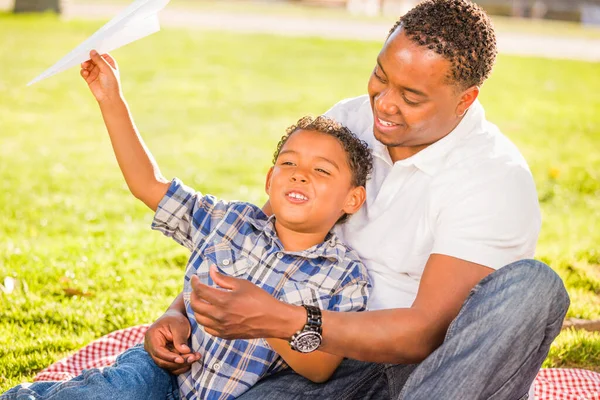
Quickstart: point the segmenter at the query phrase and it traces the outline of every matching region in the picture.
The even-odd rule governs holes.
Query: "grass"
[[[119,328],[149,322],[161,314],[179,290],[187,252],[149,228],[151,213],[128,193],[113,156],[96,103],[74,69],[28,88],[24,85],[99,27],[102,22],[61,22],[52,16],[15,16],[0,13],[0,216],[0,283],[11,277],[17,285],[11,293],[0,292],[0,392],[32,377],[39,370],[95,338]],[[124,90],[143,135],[167,177],[177,176],[198,189],[227,198],[236,198],[263,204],[263,181],[274,147],[284,128],[304,113],[321,113],[341,98],[362,94],[380,43],[370,43],[166,29],[157,34],[113,53],[121,65]],[[565,281],[572,298],[571,317],[600,318],[600,231],[597,226],[600,214],[600,131],[599,64],[503,56],[481,96],[488,114],[519,147],[529,161],[537,183],[544,220],[537,256],[551,265]],[[600,364],[600,337],[596,334],[562,332],[544,365],[595,368]]]

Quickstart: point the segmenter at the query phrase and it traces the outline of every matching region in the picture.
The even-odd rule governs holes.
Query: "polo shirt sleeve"
[[[528,169],[519,165],[506,166],[505,168],[487,168],[484,164],[477,172],[471,171],[446,179],[450,184],[442,185],[432,192],[431,197],[436,215],[432,218],[434,238],[432,253],[450,256],[496,269],[522,259],[533,258],[541,224],[540,211],[533,179]],[[502,171],[493,173],[485,171]]]
[[[210,195],[202,195],[182,183],[178,178],[173,179],[167,192],[159,204],[155,213],[151,228],[160,231],[167,237],[171,237],[178,243],[191,250],[216,227],[218,223],[225,215],[228,207],[228,203],[221,201]]]
[[[329,311],[350,312],[365,311],[367,308],[367,304],[371,289],[371,285],[369,279],[366,269],[362,263],[356,262],[352,262],[348,273],[344,278],[330,300],[329,307]]]

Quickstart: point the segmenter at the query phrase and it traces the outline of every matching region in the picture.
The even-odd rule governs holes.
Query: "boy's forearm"
[[[271,338],[266,340],[271,347],[278,353],[295,372],[314,382],[319,383],[327,381],[341,362],[343,358],[338,356],[318,351],[305,354],[292,350],[288,342],[284,340]]]
[[[133,195],[142,201],[152,209],[155,210],[168,189],[169,183],[161,174],[157,164],[144,143],[136,128],[125,101],[123,98],[113,101],[99,103],[103,118],[109,134],[112,146],[120,168],[128,186]]]

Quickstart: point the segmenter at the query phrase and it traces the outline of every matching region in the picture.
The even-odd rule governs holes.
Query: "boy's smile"
[[[352,174],[344,148],[336,137],[316,131],[300,129],[292,134],[280,151],[275,164],[271,169],[267,177],[266,189],[273,212],[276,217],[276,226],[280,237],[282,228],[301,233],[316,234],[321,238],[315,244],[321,241],[343,214],[356,212],[362,203],[355,195],[355,191],[364,191],[363,187],[357,188],[352,186]]]

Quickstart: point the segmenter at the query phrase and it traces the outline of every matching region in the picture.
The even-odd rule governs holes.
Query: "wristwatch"
[[[309,353],[315,351],[321,345],[322,339],[322,317],[321,310],[317,307],[303,304],[303,306],[307,312],[307,321],[302,330],[297,331],[290,340],[290,345],[293,350],[303,353]]]

